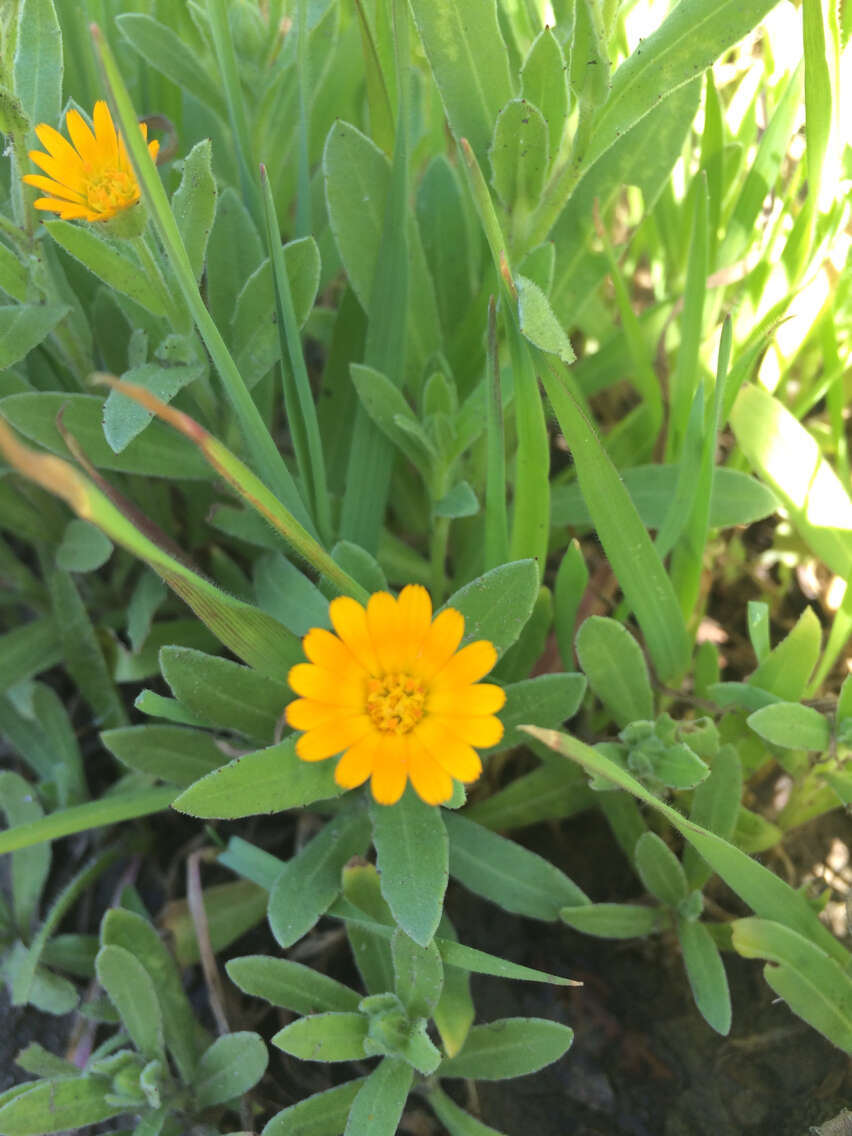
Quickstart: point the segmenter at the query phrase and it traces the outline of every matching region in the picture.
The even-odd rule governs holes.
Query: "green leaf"
[[[346,930],[351,950],[367,991],[371,994],[390,992],[394,987],[394,976],[390,938],[395,924],[393,916],[381,893],[381,884],[375,865],[352,863],[344,867],[342,875],[343,883],[343,895],[349,903],[367,915],[370,921],[381,926],[381,934],[359,924],[347,922]]]
[[[688,745],[682,743],[668,746],[662,752],[651,759],[653,775],[670,788],[682,790],[694,788],[706,778],[709,772],[707,764],[692,751]]]
[[[545,389],[572,453],[580,485],[586,499],[602,544],[628,603],[634,611],[645,638],[649,653],[660,678],[664,681],[683,672],[689,659],[690,647],[682,615],[670,580],[646,530],[592,424],[559,375],[547,365],[541,374]]]
[[[366,1016],[358,1012],[328,1012],[304,1017],[283,1028],[273,1035],[270,1043],[287,1053],[302,1060],[330,1062],[360,1060],[365,1057],[364,1046],[369,1024]]]
[[[371,802],[373,836],[381,882],[382,893],[397,922],[415,942],[424,947],[432,940],[440,920],[448,877],[448,840],[441,812],[437,807],[428,805],[419,798],[412,786],[408,785],[400,801],[391,807]]]
[[[747,723],[754,731],[771,744],[790,749],[801,749],[823,752],[827,750],[831,739],[831,727],[826,717],[814,708],[791,702],[777,702],[756,711],[747,717]]]
[[[352,1105],[343,1136],[360,1136],[368,1131],[373,1136],[392,1136],[396,1133],[414,1076],[414,1069],[404,1061],[393,1058],[385,1058],[377,1068],[373,1070],[359,1090]]]
[[[0,306],[0,369],[9,367],[23,358],[49,334],[68,313],[69,308],[56,305],[19,305]],[[7,400],[3,399],[1,405],[5,416],[5,404]]]
[[[126,12],[118,15],[115,21],[122,35],[140,56],[151,66],[194,97],[200,104],[211,108],[224,119],[226,111],[221,85],[212,78],[195,53],[171,28],[159,22],[149,15],[141,12]]]
[[[467,481],[461,481],[448,491],[434,506],[434,514],[439,517],[458,518],[476,515],[479,511],[480,505],[475,493]]]
[[[395,992],[411,1019],[430,1017],[439,1001],[442,993],[444,980],[443,964],[437,947],[433,941],[425,947],[416,943],[399,926],[394,932],[392,940],[392,955],[394,972]]]
[[[109,558],[113,550],[112,542],[101,530],[88,522],[78,519],[72,519],[67,526],[61,543],[56,552],[56,564],[65,571],[83,573],[93,571],[102,566]]]
[[[734,921],[732,925],[734,950],[746,958],[766,958],[770,962],[764,969],[764,976],[769,984],[789,1005],[792,1010],[846,1053],[852,1052],[852,980],[841,956],[829,957],[812,938],[779,923],[764,919],[748,918]]]
[[[53,0],[23,0],[18,10],[17,35],[13,66],[14,90],[23,110],[33,125],[44,123],[54,127],[59,125],[59,117],[62,103],[63,57],[61,30]]]
[[[710,528],[722,528],[753,523],[774,513],[779,505],[774,493],[754,478],[738,470],[716,467],[713,472],[709,522]],[[644,465],[621,470],[621,477],[645,526],[650,529],[660,529],[675,491],[678,469],[672,465]],[[551,518],[553,524],[586,527],[593,523],[577,482],[553,487]]]
[[[328,1011],[356,1011],[361,998],[360,994],[316,969],[291,960],[255,955],[230,959],[225,966],[230,978],[244,993],[264,999],[272,1004],[302,1015]]]
[[[247,932],[265,920],[268,903],[268,890],[246,879],[228,882],[203,888],[201,896],[206,917],[210,946],[217,953],[223,950]],[[172,900],[160,914],[160,924],[171,934],[171,946],[178,964],[182,967],[194,965],[200,961],[201,951],[193,918],[187,900]]]
[[[489,159],[492,171],[492,184],[509,212],[520,206],[537,203],[542,190],[550,158],[550,147],[547,123],[539,108],[526,98],[513,98],[502,108],[497,118],[489,151]]]
[[[361,404],[371,419],[387,438],[418,467],[424,477],[428,478],[432,463],[437,457],[434,447],[400,390],[384,375],[373,368],[356,363],[350,363],[350,374]]]
[[[788,886],[780,878],[725,840],[688,820],[645,788],[640,782],[602,753],[565,734],[554,731],[541,731],[531,727],[529,732],[550,747],[580,763],[586,770],[609,780],[661,813],[684,836],[732,889],[761,917],[780,922],[808,938],[843,966],[848,965],[849,954],[819,919],[805,896]]]
[[[261,1079],[268,1063],[268,1052],[263,1040],[255,1033],[248,1031],[239,1031],[219,1037],[202,1055],[198,1064],[193,1084],[196,1101],[199,1109],[204,1109],[230,1101],[238,1101]]]
[[[449,870],[451,875],[469,889],[512,913],[549,921],[557,921],[561,907],[581,904],[586,901],[586,896],[564,873],[542,857],[462,816],[447,812],[444,817],[450,842]]]
[[[767,481],[784,505],[794,526],[811,549],[835,574],[847,579],[852,573],[852,500],[842,483],[822,455],[817,441],[776,398],[759,385],[750,383],[740,390],[731,413],[730,421],[740,447],[751,465]]]
[[[103,237],[91,228],[87,228],[69,221],[54,219],[45,222],[45,227],[54,241],[66,252],[85,267],[109,288],[130,298],[155,316],[161,317],[165,315],[162,299],[149,280],[138,259],[125,250],[125,244]]]
[[[130,768],[181,787],[187,787],[202,777],[225,764],[226,757],[210,734],[199,730],[168,725],[143,725],[104,731],[100,736],[103,743],[117,758]]]
[[[646,832],[640,838],[636,845],[634,857],[637,871],[645,888],[661,902],[671,907],[677,907],[686,897],[688,891],[686,877],[680,862],[671,850],[656,833]]]
[[[657,907],[627,904],[601,903],[591,903],[581,906],[564,907],[560,913],[560,918],[570,926],[583,933],[603,938],[624,939],[644,936],[658,932],[664,924],[664,912]]]
[[[569,364],[575,361],[575,355],[569,338],[555,314],[547,297],[540,287],[528,278],[519,275],[514,279],[518,294],[518,309],[520,329],[525,338],[546,353],[553,354],[564,363]]]
[[[345,540],[337,541],[332,551],[332,558],[338,564],[370,594],[379,591],[387,591],[389,586],[384,571],[376,558],[360,546]]]
[[[292,697],[289,687],[250,668],[225,659],[188,648],[164,647],[160,653],[160,664],[163,676],[175,697],[194,714],[221,727],[234,730],[254,740],[267,743],[272,739],[285,707]]]
[[[295,753],[295,738],[289,737],[278,744],[238,757],[196,781],[172,802],[174,809],[194,816],[228,819],[279,812],[339,796],[344,791],[334,782],[334,763],[329,761],[310,763],[301,761]]]
[[[598,795],[588,788],[584,777],[566,775],[565,769],[551,761],[529,773],[516,778],[491,796],[468,807],[464,815],[491,829],[500,831],[528,826],[542,821],[569,817],[590,807],[598,801]]]
[[[160,423],[153,423],[120,454],[115,453],[104,437],[102,424],[105,400],[91,395],[44,392],[33,392],[9,396],[0,401],[0,414],[21,434],[59,456],[68,457],[68,449],[55,423],[60,413],[64,429],[76,439],[87,458],[98,469],[139,474],[172,480],[190,479],[206,481],[210,472],[197,450]]]
[[[187,1083],[192,1079],[197,1059],[198,1034],[195,1016],[185,993],[175,962],[154,927],[143,917],[124,908],[115,907],[106,912],[101,925],[101,940],[104,945],[119,948],[131,953],[146,972],[160,1005],[165,1041],[174,1058],[182,1079]]]
[[[122,1022],[136,1049],[149,1061],[164,1056],[163,1020],[157,994],[151,977],[145,967],[129,950],[117,945],[104,945],[100,950],[96,959],[96,973],[100,984],[121,1016]]]
[[[573,717],[579,707],[586,689],[586,678],[580,674],[546,674],[511,684],[505,688],[506,702],[499,716],[504,725],[504,734],[499,743],[483,752],[496,753],[525,743],[525,736],[518,730],[521,725],[532,723],[541,726],[556,726]]]
[[[438,1077],[459,1077],[486,1080],[498,1080],[522,1076],[535,1072],[557,1060],[567,1051],[573,1040],[573,1031],[560,1023],[538,1018],[508,1018],[473,1027],[462,1050],[458,1055],[443,1061],[437,1072]]]
[[[736,847],[747,853],[758,854],[776,846],[783,839],[783,834],[780,828],[759,814],[740,806],[737,812],[735,828],[730,840]]]
[[[499,657],[516,641],[532,612],[539,590],[538,568],[534,560],[528,559],[502,565],[470,582],[452,595],[444,606],[458,610],[465,618],[464,644],[485,638],[495,646]]]
[[[777,698],[792,702],[804,697],[809,679],[818,661],[822,637],[820,622],[813,609],[808,606],[788,634],[770,653],[747,680],[750,685],[769,692]]]
[[[468,0],[462,8],[452,0],[413,0],[412,12],[453,133],[459,138],[467,138],[481,164],[484,160],[499,111],[514,94],[507,50],[501,34],[495,0]]]
[[[623,727],[636,720],[651,720],[653,716],[653,695],[645,659],[639,644],[626,628],[615,620],[599,616],[590,616],[580,625],[575,644],[578,658],[588,678],[590,686],[612,715],[617,725]]]
[[[447,1130],[450,1136],[504,1136],[501,1132],[481,1122],[459,1107],[436,1083],[429,1091],[427,1099],[435,1114]]]
[[[33,1083],[34,1087],[15,1086],[24,1090],[0,1107],[0,1130],[7,1136],[41,1136],[97,1124],[127,1111],[126,1105],[115,1106],[104,1099],[110,1088],[110,1082],[102,1077],[86,1076],[77,1078],[43,1080]]]
[[[263,1129],[261,1136],[340,1136],[344,1129],[351,1105],[366,1078],[361,1077],[308,1097],[276,1114]]]
[[[695,788],[689,817],[693,822],[730,841],[735,830],[742,794],[743,776],[740,758],[734,745],[722,745],[712,761],[709,776]],[[691,844],[684,849],[683,864],[689,887],[693,889],[702,887],[711,874],[711,869],[701,858]]]
[[[37,917],[42,891],[49,875],[51,862],[51,849],[48,843],[14,852],[11,861],[11,872],[12,900],[15,923],[22,939],[29,943],[34,921]],[[43,811],[36,794],[34,786],[12,771],[2,771],[0,775],[0,803],[10,828],[43,818]]]
[[[444,153],[437,153],[431,159],[417,189],[416,210],[426,258],[435,287],[436,298],[442,327],[447,335],[459,325],[472,299],[473,277],[473,259],[471,235],[466,214],[458,172]]]
[[[170,403],[182,389],[202,376],[205,368],[200,361],[181,364],[167,360],[148,362],[124,372],[121,377],[123,381],[138,384],[165,403]],[[152,423],[153,413],[118,390],[112,390],[107,397],[103,412],[103,429],[105,438],[114,453],[120,453]]]
[[[339,895],[342,886],[341,871],[351,857],[364,854],[369,843],[369,822],[365,813],[359,811],[354,813],[342,813],[332,820],[282,868],[271,890],[268,915],[270,926],[278,942],[288,948],[309,931]]]
[[[172,206],[177,224],[192,268],[197,280],[201,278],[204,266],[207,243],[214,219],[216,209],[217,189],[211,166],[212,146],[210,139],[203,139],[196,144],[184,160],[181,182],[172,199]],[[176,37],[169,36],[170,41]]]
[[[529,50],[521,71],[522,92],[525,99],[540,110],[547,125],[550,158],[552,162],[558,153],[567,121],[569,100],[566,62],[562,48],[552,28],[546,26],[536,37]]]
[[[313,627],[329,628],[328,601],[314,584],[296,567],[280,553],[272,553],[255,560],[253,579],[257,600],[262,608],[277,619],[296,635],[303,636]],[[342,567],[351,574],[351,565],[343,563]]]
[[[674,91],[708,68],[717,58],[746,35],[774,5],[775,0],[723,0],[709,7],[701,0],[686,0],[676,7],[651,35],[644,37],[631,56],[615,71],[608,99],[594,121],[592,139],[586,155],[586,163],[590,165],[624,134],[658,104],[661,94]]]
[[[5,690],[55,665],[63,656],[57,627],[52,618],[44,616],[14,628],[0,636],[0,690]]]
[[[726,1037],[730,1031],[732,1013],[729,987],[720,953],[706,925],[679,917],[677,921],[677,931],[686,970],[695,1003],[704,1018],[713,1029]]]

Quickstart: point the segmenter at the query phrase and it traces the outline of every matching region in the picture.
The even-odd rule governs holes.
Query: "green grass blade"
[[[601,542],[628,603],[636,614],[658,676],[666,682],[682,674],[689,660],[690,646],[683,619],[672,585],[638,513],[593,426],[569,391],[552,369],[545,355],[541,355],[543,383],[560,426],[572,452],[579,482]]]
[[[246,448],[259,472],[270,488],[307,529],[313,527],[294,481],[257,408],[197,287],[193,272],[165,191],[137,124],[137,118],[119,67],[111,50],[99,29],[94,24],[92,30],[97,55],[103,71],[112,106],[143,194],[187,305],[217,369],[229,400],[239,421]]]
[[[497,347],[496,302],[492,296],[489,305],[488,330],[486,416],[486,439],[487,451],[484,568],[486,572],[510,560],[506,492],[505,444],[499,361]]]
[[[285,406],[300,475],[310,511],[323,538],[328,542],[332,538],[330,510],[323,449],[315,405],[302,349],[300,333],[288,274],[281,245],[280,230],[271,188],[265,169],[261,166],[261,180],[266,227],[275,288],[279,336],[281,340],[281,366]]]
[[[0,854],[10,852],[46,841],[51,841],[69,835],[147,815],[167,809],[180,790],[169,786],[104,797],[100,800],[70,807],[0,833]]]

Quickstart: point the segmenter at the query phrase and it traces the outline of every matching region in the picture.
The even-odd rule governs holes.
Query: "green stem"
[[[177,304],[173,295],[167,285],[147,238],[144,233],[136,237],[131,242],[139,258],[144,273],[149,283],[158,296],[169,321],[176,330],[181,329],[185,323],[186,312],[181,306]]]

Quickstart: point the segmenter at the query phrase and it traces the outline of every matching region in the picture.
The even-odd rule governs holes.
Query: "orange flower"
[[[70,144],[55,128],[43,123],[36,127],[36,134],[47,152],[29,151],[29,158],[48,175],[28,174],[21,180],[51,195],[38,198],[34,203],[36,209],[56,212],[63,220],[82,219],[92,222],[109,220],[139,201],[140,191],[122,138],[115,127],[106,103],[100,99],[95,105],[93,115],[94,134],[78,110],[70,109],[66,116],[66,127],[71,140]],[[159,144],[156,140],[147,144],[152,159],[156,158]],[[147,141],[147,125],[139,123],[142,134]]]
[[[365,608],[350,597],[338,597],[330,603],[330,617],[336,633],[314,627],[302,641],[309,663],[293,666],[288,683],[300,697],[288,705],[285,718],[292,728],[304,731],[295,746],[301,760],[317,762],[342,753],[334,774],[337,784],[349,790],[371,779],[372,796],[381,804],[393,804],[401,798],[408,780],[425,803],[436,805],[451,799],[454,780],[474,782],[483,768],[474,747],[490,747],[501,739],[504,727],[496,715],[506,700],[501,687],[478,682],[496,663],[497,653],[491,642],[480,640],[459,649],[465,618],[455,609],[444,609],[433,620],[430,594],[420,585],[408,585],[395,600],[388,592],[374,593]]]

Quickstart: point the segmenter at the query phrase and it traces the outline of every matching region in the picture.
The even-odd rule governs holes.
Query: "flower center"
[[[386,674],[382,678],[372,677],[368,680],[366,705],[367,713],[378,730],[385,733],[406,734],[416,726],[423,716],[426,692],[420,680],[405,673]]]
[[[133,204],[139,198],[139,190],[134,176],[131,172],[109,167],[96,173],[91,174],[86,185],[86,195],[89,206],[92,210],[109,216]]]

